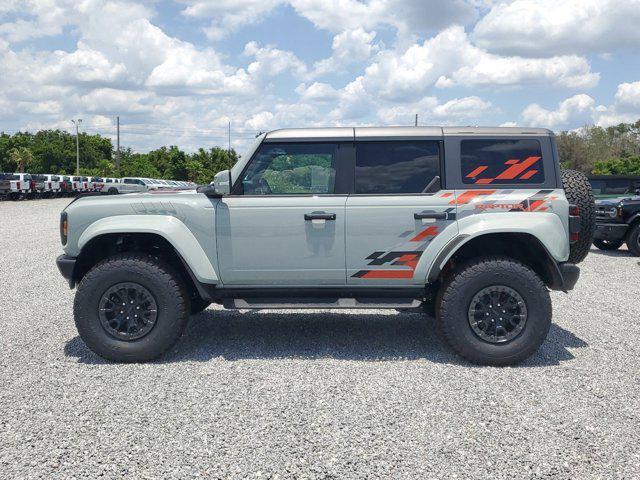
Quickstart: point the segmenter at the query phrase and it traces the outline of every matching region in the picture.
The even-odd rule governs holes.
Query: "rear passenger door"
[[[402,286],[411,285],[424,285],[428,268],[442,247],[457,234],[455,198],[452,191],[442,190],[442,136],[435,137],[376,141],[356,140],[355,148],[354,193],[348,197],[346,208],[346,263],[348,284],[373,286],[386,285]]]

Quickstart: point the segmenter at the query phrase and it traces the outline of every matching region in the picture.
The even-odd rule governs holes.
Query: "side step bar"
[[[227,298],[222,301],[224,307],[230,309],[403,309],[415,309],[421,307],[423,301],[413,298],[388,298],[384,299],[366,298],[341,298],[320,297],[316,298]]]

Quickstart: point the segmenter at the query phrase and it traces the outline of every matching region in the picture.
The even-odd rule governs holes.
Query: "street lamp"
[[[82,122],[82,119],[73,120],[72,118],[71,122],[75,125],[76,131],[76,175],[79,176],[79,126]]]

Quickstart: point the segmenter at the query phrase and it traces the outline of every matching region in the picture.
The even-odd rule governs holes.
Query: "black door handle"
[[[304,217],[305,221],[320,220],[336,220],[336,215],[335,213],[313,212],[309,214],[304,214]]]
[[[449,215],[445,212],[421,212],[419,213],[414,213],[414,219],[447,219]]]

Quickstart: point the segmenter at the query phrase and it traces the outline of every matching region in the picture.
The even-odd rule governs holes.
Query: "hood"
[[[601,199],[596,199],[596,205],[616,205],[625,200],[630,200],[639,201],[640,197],[631,195],[622,196],[618,197]]]

